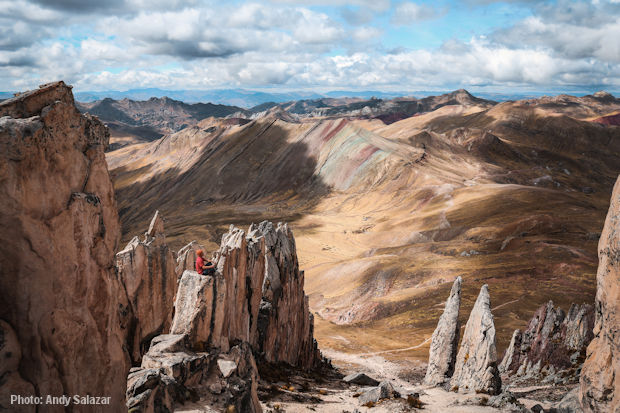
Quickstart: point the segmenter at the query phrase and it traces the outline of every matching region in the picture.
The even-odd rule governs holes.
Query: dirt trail
[[[380,355],[418,348],[429,341],[426,340],[418,345],[406,348],[369,353],[346,353],[327,348],[322,349],[323,355],[331,359],[333,364],[344,374],[355,372],[363,372],[379,381],[389,381],[404,398],[409,394],[418,393],[424,405],[423,411],[429,413],[495,413],[503,410],[479,404],[480,395],[449,392],[439,388],[426,388],[419,383],[424,366],[422,363],[407,362],[398,364],[386,359]],[[312,390],[314,396],[322,401],[317,403],[287,401],[263,403],[264,412],[276,412],[299,413],[305,412],[326,413],[364,412],[381,413],[391,413],[419,411],[408,406],[404,399],[382,401],[372,408],[361,406],[357,396],[363,386],[353,386],[342,389],[335,389],[326,384]],[[517,395],[530,396],[530,391],[543,389],[549,386],[536,386],[510,389]],[[518,398],[529,409],[535,404],[540,404],[547,409],[552,405],[548,402],[525,398]],[[416,375],[410,374],[415,369]]]

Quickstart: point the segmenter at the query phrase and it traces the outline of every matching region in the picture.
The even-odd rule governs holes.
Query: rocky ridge
[[[129,99],[116,100],[109,98],[87,103],[78,103],[78,109],[84,113],[89,113],[98,117],[107,124],[115,135],[134,134],[148,141],[157,139],[166,134],[173,133],[185,128],[196,124],[203,119],[212,116],[223,117],[236,113],[241,113],[247,116],[249,112],[239,107],[206,103],[189,104],[166,97],[154,98],[143,101],[137,101]]]
[[[578,378],[581,365],[585,357],[586,349],[593,337],[592,330],[594,322],[593,306],[586,304],[580,305],[572,304],[567,315],[550,301],[538,309],[525,331],[515,330],[509,346],[499,367],[500,371],[516,378],[531,379],[535,378],[547,381],[567,382]]]
[[[129,309],[123,287],[114,270],[114,259],[120,236],[120,229],[114,192],[104,156],[109,137],[106,127],[94,117],[80,114],[75,107],[71,88],[62,82],[45,85],[0,103],[0,248],[0,317],[6,344],[15,349],[8,365],[1,367],[9,372],[9,384],[3,383],[0,389],[0,406],[7,408],[8,395],[17,390],[33,390],[29,395],[89,395],[110,396],[109,405],[92,406],[92,411],[120,411],[124,405],[124,390],[129,358],[124,348],[126,333],[121,326],[123,315]],[[65,406],[49,405],[45,411],[62,412]]]
[[[116,254],[116,266],[118,274],[125,288],[130,306],[131,313],[128,317],[127,325],[129,330],[128,345],[134,363],[140,363],[141,357],[148,349],[152,338],[166,331],[170,328],[172,317],[171,310],[173,306],[177,285],[174,254],[166,244],[163,219],[157,210],[142,241],[137,236],[132,239],[123,250]]]
[[[284,364],[298,368],[311,369],[319,367],[322,360],[313,336],[313,322],[303,290],[303,272],[299,271],[293,234],[285,223],[276,227],[268,221],[249,228],[247,233],[233,226],[223,235],[220,248],[215,255],[216,271],[213,276],[203,276],[191,270],[196,243],[191,243],[178,252],[178,270],[183,272],[179,281],[170,333],[155,337],[139,368],[130,373],[127,392],[128,407],[148,410],[161,403],[172,409],[175,403],[195,400],[224,408],[234,406],[240,412],[260,411],[257,393],[257,363]]]

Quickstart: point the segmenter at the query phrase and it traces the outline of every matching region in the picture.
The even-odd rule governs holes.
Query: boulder
[[[380,383],[377,387],[367,388],[363,390],[358,399],[360,404],[364,405],[370,403],[376,403],[383,399],[389,399],[395,397],[396,393],[391,383],[385,381]]]
[[[594,337],[587,349],[587,357],[583,365],[580,378],[580,401],[585,412],[620,412],[620,177],[616,182],[612,195],[609,210],[598,245],[599,263],[597,275],[597,288],[595,306],[595,314]]]
[[[347,383],[368,386],[376,386],[380,383],[376,380],[363,373],[354,373],[344,377],[342,380]]]
[[[157,413],[170,412],[174,411],[174,400],[179,398],[177,383],[158,369],[138,369],[137,371],[130,373],[127,380],[126,405],[130,413]]]
[[[449,297],[445,305],[444,311],[440,318],[436,328],[432,336],[427,370],[424,380],[424,385],[436,386],[441,385],[448,381],[454,372],[454,368],[460,331],[460,324],[458,318],[460,306],[461,289],[462,277],[457,277],[453,284]]]
[[[183,347],[187,342],[183,335],[165,335],[154,338],[150,349],[143,357],[141,368],[133,370],[128,376],[127,399],[127,407],[129,411],[144,412],[173,412],[176,404],[191,400],[196,401],[200,398],[200,403],[217,411],[223,411],[233,406],[237,412],[257,413],[262,411],[257,395],[258,374],[251,349],[246,342],[232,348],[226,353],[214,349],[209,353],[196,353]]]
[[[473,392],[494,395],[501,393],[501,381],[497,365],[496,337],[493,317],[490,306],[490,297],[486,283],[482,288],[468,319],[456,361],[454,374],[450,383],[451,388],[464,393]]]
[[[558,402],[555,408],[558,413],[583,413],[579,400],[579,388],[575,388],[569,392],[564,396],[560,402]]]
[[[153,337],[169,330],[171,324],[173,303],[177,287],[177,277],[175,271],[175,260],[172,252],[166,244],[163,219],[157,210],[152,219],[148,230],[144,235],[143,241],[135,236],[123,250],[116,254],[116,267],[120,278],[125,287],[130,305],[132,330],[128,340],[128,347],[131,351],[133,363],[139,365],[142,356],[148,349],[150,341]]]
[[[41,395],[76,395],[111,396],[110,405],[93,406],[92,411],[121,411],[124,405],[126,376],[130,365],[126,345],[130,311],[124,288],[115,273],[114,264],[120,236],[120,228],[113,186],[108,172],[104,152],[109,142],[109,134],[105,126],[94,117],[80,114],[74,104],[71,88],[62,82],[56,82],[0,103],[0,242],[0,318],[12,326],[21,348],[19,375]],[[64,412],[64,406],[46,406],[46,412]]]
[[[491,397],[487,401],[486,405],[500,410],[504,412],[529,412],[522,403],[520,403],[513,393],[507,390],[505,390],[499,394]]]

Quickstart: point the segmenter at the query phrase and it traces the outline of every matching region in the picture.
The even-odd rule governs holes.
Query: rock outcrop
[[[500,365],[500,372],[515,376],[521,376],[527,378],[534,378],[542,375],[557,381],[568,381],[577,377],[577,371],[585,357],[585,351],[593,336],[592,330],[594,322],[593,306],[586,304],[580,305],[572,304],[567,315],[559,308],[554,307],[554,302],[550,301],[538,309],[524,332],[516,330],[513,334],[510,344]]]
[[[125,287],[130,305],[131,315],[128,343],[133,362],[139,364],[142,356],[148,349],[152,338],[169,330],[172,318],[172,310],[177,287],[177,277],[175,271],[175,260],[172,252],[166,244],[163,219],[157,210],[142,241],[137,236],[132,239],[123,250],[116,254],[116,265],[120,279]]]
[[[599,242],[599,265],[597,275],[597,291],[595,305],[595,314],[594,337],[587,350],[587,358],[583,366],[580,381],[580,399],[583,409],[588,412],[620,412],[620,177],[616,182],[612,195],[609,210]]]
[[[155,337],[148,352],[144,355],[141,368],[133,369],[128,376],[127,389],[127,406],[129,411],[152,412],[173,412],[175,403],[198,400],[216,411],[229,411],[255,413],[262,411],[257,395],[258,373],[251,349],[247,343],[242,343],[225,352],[215,349],[208,352],[195,352],[188,350],[191,346],[187,336],[170,334]]]
[[[493,317],[490,306],[490,297],[486,283],[482,288],[468,319],[456,361],[454,374],[450,383],[452,389],[465,393],[470,392],[485,393],[493,395],[501,393],[501,381],[497,365],[496,336]]]
[[[460,324],[458,318],[460,306],[461,290],[461,285],[462,281],[461,277],[457,277],[453,285],[448,299],[445,305],[444,311],[440,318],[432,337],[429,353],[429,358],[427,370],[424,380],[424,384],[432,386],[442,385],[449,380],[453,373],[457,353],[457,349],[460,331]]]
[[[177,252],[177,264],[175,268],[175,271],[180,280],[180,278],[185,270],[195,270],[196,251],[201,250],[206,251],[204,247],[196,242],[197,241],[192,241]]]
[[[129,310],[123,287],[115,273],[114,264],[120,233],[115,197],[104,154],[109,138],[108,130],[96,118],[80,114],[75,107],[71,88],[58,81],[0,103],[0,242],[0,318],[12,327],[21,350],[19,370],[24,390],[34,388],[35,395],[87,395],[111,397],[109,405],[92,406],[92,411],[120,411],[124,405],[125,378],[129,367],[129,358],[124,348],[126,333],[121,327],[121,317]],[[48,412],[64,411],[64,406],[45,406]],[[10,376],[16,378],[13,365]]]
[[[233,226],[222,238],[221,246],[216,255],[216,273],[212,276],[199,274],[192,270],[185,270],[179,280],[170,334],[155,337],[148,352],[143,356],[141,366],[130,373],[127,391],[128,407],[148,411],[160,404],[171,410],[175,403],[198,398],[211,405],[224,408],[234,405],[238,412],[260,412],[257,394],[257,371],[255,359],[262,363],[284,363],[294,367],[307,369],[318,367],[322,360],[313,336],[313,321],[303,289],[304,281],[303,272],[299,271],[293,234],[285,223],[274,227],[270,222],[263,222],[257,226],[252,225],[247,233]],[[189,244],[179,254],[177,269],[193,267],[193,244]]]
[[[303,294],[304,277],[298,266],[295,243],[292,232],[285,223],[274,227],[270,222],[263,222],[257,226],[252,225],[247,233],[233,226],[223,237],[217,258],[215,275],[203,277],[192,271],[185,271],[181,278],[175,306],[172,334],[190,334],[197,349],[219,348],[226,352],[232,342],[243,341],[250,343],[256,355],[271,363],[283,362],[293,366],[308,368],[317,366],[321,359],[313,333],[313,318],[309,311],[307,297]]]

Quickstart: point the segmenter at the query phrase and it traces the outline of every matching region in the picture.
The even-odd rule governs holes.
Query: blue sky
[[[406,1],[402,0],[310,1],[282,0],[217,2],[193,0],[0,0],[0,90],[24,90],[45,82],[62,79],[75,86],[76,90],[125,90],[133,88],[196,89],[231,88],[322,91],[344,89],[399,91],[468,89],[472,91],[499,92],[590,92],[602,89],[618,92],[620,87],[620,0],[556,1],[543,2],[526,0]]]

